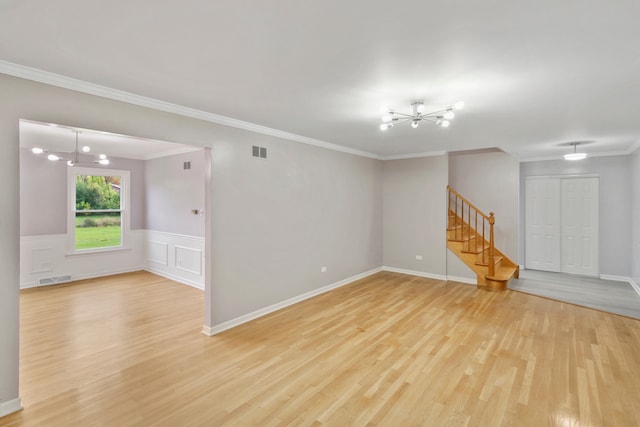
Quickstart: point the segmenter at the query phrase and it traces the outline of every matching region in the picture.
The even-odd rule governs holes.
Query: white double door
[[[526,177],[525,192],[525,268],[530,269],[594,276],[598,276],[598,215],[599,177]]]

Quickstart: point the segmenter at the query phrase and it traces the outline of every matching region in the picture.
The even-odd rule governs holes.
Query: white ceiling
[[[583,150],[595,155],[631,153],[640,143],[640,2],[636,0],[591,1],[575,0],[529,2],[505,0],[427,2],[423,0],[386,2],[369,0],[279,1],[236,0],[224,2],[203,0],[110,2],[96,0],[0,1],[0,56],[1,60],[343,146],[385,157],[446,150],[451,151],[498,147],[522,159],[558,157],[567,151],[566,142],[591,141]],[[447,130],[428,123],[414,129],[407,125],[382,132],[378,129],[381,106],[409,109],[410,101],[421,98],[434,110],[463,99],[467,105]]]
[[[114,157],[145,160],[169,156],[199,150],[196,147],[155,140],[137,138],[129,136],[91,130],[25,120],[20,120],[20,146],[27,148],[40,147],[50,152],[63,153],[69,153],[74,151],[76,147],[76,133],[78,137],[78,148],[89,146],[92,154],[105,154],[110,157]]]

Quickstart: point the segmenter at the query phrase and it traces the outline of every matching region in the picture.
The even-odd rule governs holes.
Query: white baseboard
[[[0,403],[0,418],[23,409],[20,398],[17,398],[12,400]]]
[[[204,291],[204,285],[176,275],[174,275],[148,266],[143,268],[144,270],[157,275],[161,276],[179,283],[187,285]]]
[[[640,294],[640,286],[637,282],[632,279],[630,279],[629,282],[632,287],[636,292],[639,296]]]
[[[405,269],[386,266],[382,266],[382,270],[392,272],[410,275],[446,281],[448,276],[437,274],[429,273]]]
[[[625,282],[629,283],[634,290],[639,296],[640,294],[640,286],[630,277],[623,276],[609,275],[601,274],[599,279],[605,280],[618,281]]]
[[[137,266],[135,267],[97,272],[93,272],[88,274],[72,275],[71,282],[66,283],[71,283],[77,281],[88,279],[99,278],[118,274],[129,273],[144,270],[144,266]],[[55,283],[48,285],[41,285],[37,282],[29,282],[21,283],[20,289],[26,289],[38,287],[42,287],[56,285]]]
[[[283,301],[236,318],[217,325],[211,326],[203,325],[202,333],[208,336],[212,336],[219,333],[284,308],[313,297],[338,288],[363,278],[370,276],[383,270],[383,268],[376,268],[339,281],[331,284]]]

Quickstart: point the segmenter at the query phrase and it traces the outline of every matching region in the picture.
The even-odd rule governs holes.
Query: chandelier
[[[31,148],[32,153],[37,155],[46,154],[49,161],[66,161],[68,166],[91,165],[97,164],[102,165],[109,165],[110,161],[105,154],[99,154],[89,159],[91,149],[89,146],[85,145],[80,148],[79,145],[79,135],[80,131],[74,130],[75,134],[75,150],[72,152],[51,152],[45,149],[38,147]]]
[[[416,100],[411,103],[412,109],[412,114],[404,113],[390,109],[386,109],[382,118],[382,122],[380,125],[380,130],[387,130],[395,125],[407,122],[411,123],[412,128],[417,128],[421,121],[430,121],[442,127],[449,127],[451,121],[455,116],[454,110],[458,110],[464,108],[464,102],[460,101],[441,110],[425,113],[424,100]]]

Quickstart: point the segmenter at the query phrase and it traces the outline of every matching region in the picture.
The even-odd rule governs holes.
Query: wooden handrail
[[[449,184],[446,188],[450,191],[449,192],[454,194],[465,203],[468,205],[480,214],[486,219],[489,220],[489,216],[485,214],[479,209],[465,198],[459,193],[453,189]]]
[[[448,185],[447,202],[448,233],[451,233],[449,238],[463,242],[463,246],[465,251],[478,254],[482,263],[488,265],[488,276],[495,276],[495,257],[494,232],[495,216],[493,212],[488,215],[485,214],[463,196]],[[489,236],[485,233],[488,224]]]

